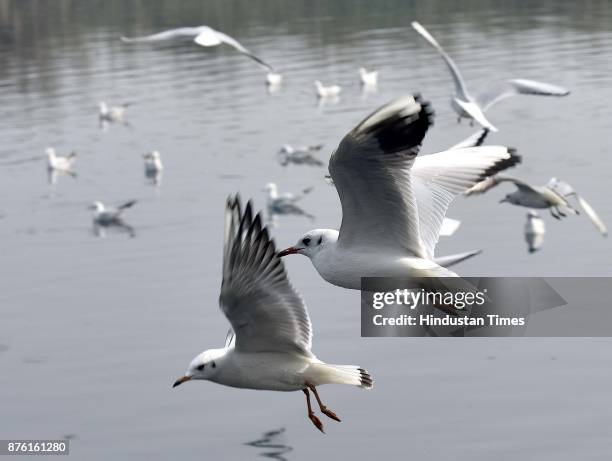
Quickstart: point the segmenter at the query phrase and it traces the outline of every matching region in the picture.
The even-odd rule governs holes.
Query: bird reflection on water
[[[262,457],[283,461],[288,461],[288,459],[285,455],[293,450],[293,447],[287,445],[284,441],[285,428],[281,428],[279,429],[265,432],[259,439],[244,444],[250,446],[257,448],[262,448],[266,450],[258,454]]]

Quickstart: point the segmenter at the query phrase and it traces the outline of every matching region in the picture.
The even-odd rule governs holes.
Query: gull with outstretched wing
[[[566,89],[559,86],[527,79],[515,79],[507,80],[491,87],[479,95],[474,97],[468,91],[467,87],[458,67],[434,37],[419,23],[414,21],[411,26],[434,47],[441,56],[450,72],[454,82],[455,92],[451,100],[451,106],[458,115],[458,121],[464,118],[473,120],[491,131],[497,131],[496,127],[485,117],[485,112],[496,103],[508,97],[521,94],[528,95],[557,96],[567,96],[570,92]]]
[[[225,347],[206,350],[193,359],[184,375],[174,383],[174,387],[191,380],[207,380],[227,386],[260,390],[289,391],[303,391],[306,396],[308,417],[319,430],[323,431],[323,425],[312,409],[309,391],[313,393],[322,413],[335,420],[340,421],[337,415],[322,403],[316,387],[326,384],[346,384],[368,389],[372,388],[373,381],[368,372],[357,366],[325,364],[312,353],[312,325],[303,299],[291,284],[281,260],[259,214],[254,215],[250,201],[244,209],[238,196],[227,200],[222,273],[223,277],[219,301],[221,309],[233,329],[227,336]]]

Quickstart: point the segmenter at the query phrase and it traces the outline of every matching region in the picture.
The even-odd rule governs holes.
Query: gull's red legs
[[[310,395],[308,389],[309,388],[304,388],[303,391],[306,396],[306,400],[308,412],[308,417],[317,428],[323,433],[325,433],[323,427],[323,425],[319,418],[316,416],[312,410],[311,406]]]
[[[321,412],[330,418],[338,422],[341,422],[341,419],[332,411],[325,406],[322,402],[318,394],[317,390],[315,386],[307,383],[308,388],[312,391],[318,403]]]

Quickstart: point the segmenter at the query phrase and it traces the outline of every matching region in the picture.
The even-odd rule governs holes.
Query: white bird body
[[[372,87],[377,86],[378,80],[378,71],[369,71],[363,67],[359,68],[359,72],[361,84],[365,86],[369,86]]]
[[[164,167],[162,162],[160,153],[157,151],[153,151],[143,155],[145,168],[145,173],[147,176],[154,175],[163,171]]]
[[[73,167],[76,160],[76,153],[73,152],[67,156],[58,156],[54,148],[50,147],[46,149],[47,162],[47,166],[48,170],[60,171],[61,172],[71,173]]]
[[[195,43],[203,47],[213,47],[223,44],[227,44],[253,60],[267,71],[273,73],[274,71],[273,67],[254,54],[235,39],[230,36],[205,25],[193,27],[185,27],[168,30],[150,35],[141,37],[121,37],[122,41],[127,43],[154,42],[185,38],[192,38]]]
[[[356,366],[327,364],[319,360],[312,352],[312,327],[307,309],[301,297],[290,284],[285,269],[266,228],[262,226],[260,214],[253,217],[250,201],[243,211],[239,198],[230,198],[227,203],[223,267],[223,278],[219,300],[221,309],[229,321],[235,334],[231,335],[224,348],[207,350],[198,355],[191,361],[185,374],[174,383],[174,387],[190,380],[208,380],[227,386],[260,390],[287,391],[303,391],[307,397],[308,416],[318,429],[323,430],[323,424],[312,412],[309,391],[314,394],[322,412],[331,418],[340,421],[336,414],[322,404],[316,387],[325,384],[346,384],[368,389],[372,387],[372,379],[366,371]]]
[[[268,72],[266,75],[266,84],[270,86],[280,86],[282,82],[283,78],[282,74],[275,72]]]
[[[451,99],[451,106],[458,115],[459,119],[465,118],[473,120],[491,131],[497,131],[496,127],[485,117],[485,113],[491,106],[504,99],[518,94],[549,96],[568,96],[569,90],[559,86],[527,79],[517,79],[507,80],[474,97],[469,92],[458,67],[433,36],[419,23],[412,21],[412,27],[436,49],[444,61],[454,80],[455,92]]]
[[[528,251],[532,253],[538,250],[542,247],[546,230],[545,229],[545,223],[536,211],[530,211],[527,215],[527,219],[524,230],[525,238],[528,245]]]
[[[124,104],[120,106],[108,106],[107,103],[102,101],[103,102],[99,102],[99,117],[101,121],[112,122],[124,122],[124,118],[125,112],[130,104],[128,103]]]
[[[321,231],[324,239],[321,250],[313,253],[310,257],[313,265],[322,278],[331,284],[345,288],[357,290],[361,289],[361,278],[382,276],[391,277],[457,277],[455,273],[443,267],[428,259],[401,255],[393,251],[381,252],[375,248],[365,249],[361,248],[357,251],[337,245],[339,232],[332,229],[321,229],[313,231],[313,237],[317,235],[317,231]]]
[[[447,208],[456,196],[489,175],[514,165],[521,160],[513,150],[502,146],[472,147],[417,157],[423,139],[433,120],[433,112],[429,104],[418,97],[406,96],[379,108],[345,136],[330,159],[329,171],[342,205],[342,224],[340,230],[318,229],[305,233],[295,245],[282,251],[279,255],[302,254],[310,258],[319,274],[330,283],[346,288],[359,289],[361,277],[407,276],[412,277],[456,277],[455,273],[437,264],[434,259],[434,251]]]
[[[575,215],[580,214],[569,201],[572,197],[576,199],[580,207],[600,233],[605,237],[607,236],[607,227],[588,202],[581,196],[568,184],[553,177],[546,186],[533,186],[521,180],[501,175],[493,175],[476,184],[463,193],[467,196],[478,195],[484,193],[502,183],[509,182],[514,184],[517,190],[505,196],[499,203],[507,202],[516,205],[536,209],[549,209],[551,214],[554,218],[559,219],[566,216],[565,211]]]
[[[341,92],[341,86],[337,85],[324,86],[318,79],[315,83],[316,92],[318,97],[323,99],[328,98],[334,98],[338,97]]]

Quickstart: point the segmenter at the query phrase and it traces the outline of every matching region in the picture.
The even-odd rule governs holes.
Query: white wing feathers
[[[484,193],[495,187],[503,182],[509,182],[513,183],[516,187],[520,189],[532,191],[538,193],[531,186],[524,182],[520,180],[513,178],[505,176],[499,175],[492,175],[474,185],[464,192],[465,196],[479,195]]]
[[[206,27],[195,37],[194,42],[199,45],[205,47],[217,46],[223,43],[231,46],[241,53],[247,56],[269,71],[274,71],[274,68],[258,57],[232,37],[208,27]]]
[[[450,57],[439,44],[435,38],[418,22],[415,21],[411,23],[412,27],[432,45],[439,53],[443,59],[452,75],[455,85],[455,92],[465,100],[469,100],[469,95],[464,81],[457,66]]]
[[[521,161],[514,150],[501,146],[474,147],[416,157],[428,128],[433,122],[433,112],[429,104],[417,96],[407,96],[380,108],[362,122],[344,138],[330,160],[329,170],[341,200],[343,216],[338,245],[369,247],[379,250],[383,248],[423,258],[432,258],[446,210],[456,196],[483,179]]]
[[[171,40],[177,38],[193,37],[199,33],[200,29],[199,27],[183,27],[185,28],[180,28],[168,30],[157,33],[151,35],[139,37],[121,37],[122,41],[127,43],[138,42],[156,42],[160,41]]]
[[[425,253],[420,241],[417,208],[412,189],[410,170],[429,126],[433,123],[433,112],[429,104],[421,100],[419,96],[406,96],[379,108],[345,136],[330,159],[329,170],[339,195],[343,214],[338,245],[369,247],[374,250],[384,248],[397,252],[425,257]]]
[[[607,236],[608,231],[606,226],[589,203],[584,198],[578,194],[572,186],[565,182],[553,177],[546,186],[567,199],[571,196],[575,197],[579,205],[583,211],[603,236]]]
[[[253,217],[251,202],[247,203],[243,213],[239,197],[229,197],[226,208],[226,222],[223,267],[223,279],[220,297],[220,306],[230,323],[236,335],[235,344],[236,350],[248,352],[291,352],[311,356],[312,329],[306,307],[301,297],[289,282],[281,259],[277,256],[274,242],[270,238],[266,228],[262,227],[260,215]]]
[[[556,85],[525,79],[515,79],[502,82],[483,93],[477,96],[477,101],[484,111],[488,110],[492,106],[498,102],[509,97],[522,94],[527,95],[556,96],[558,97],[570,95],[570,91],[565,88]]]
[[[514,149],[501,146],[482,146],[477,147],[446,151],[430,155],[420,156],[416,159],[412,168],[413,188],[417,201],[420,236],[428,258],[433,258],[435,248],[446,211],[455,197],[491,175],[517,164],[521,160]]]

